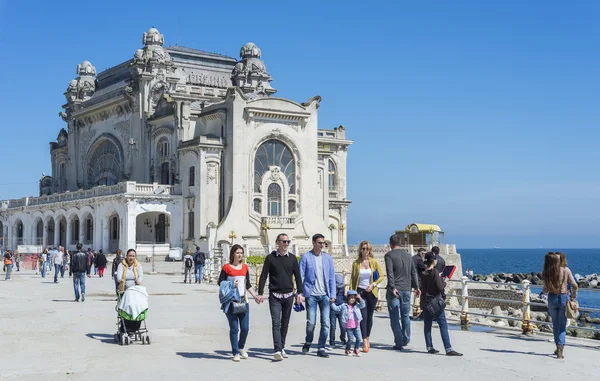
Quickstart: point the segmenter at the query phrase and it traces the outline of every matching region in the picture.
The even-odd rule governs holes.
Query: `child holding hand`
[[[358,350],[362,341],[360,329],[360,323],[362,320],[362,315],[360,310],[365,307],[365,302],[360,297],[357,292],[353,290],[348,290],[346,297],[346,303],[338,306],[334,303],[331,303],[331,308],[336,312],[340,313],[341,319],[341,323],[346,331],[347,337],[346,348],[345,352],[347,356],[351,356],[351,349],[352,343],[354,340],[354,356],[359,357],[361,356]]]

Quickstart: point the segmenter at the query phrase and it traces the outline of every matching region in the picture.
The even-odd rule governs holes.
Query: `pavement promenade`
[[[377,314],[373,331],[372,350],[361,358],[345,357],[341,348],[332,350],[330,359],[318,358],[314,349],[308,354],[300,353],[304,338],[305,314],[293,312],[287,347],[289,358],[279,363],[272,362],[271,325],[268,304],[257,305],[251,301],[250,331],[247,348],[251,357],[239,363],[231,361],[227,319],[219,308],[216,285],[182,284],[183,277],[163,274],[147,275],[144,282],[150,296],[150,307],[147,322],[153,342],[149,346],[138,344],[120,346],[114,343],[112,337],[116,329],[114,284],[109,275],[87,279],[86,303],[74,303],[72,281],[66,276],[57,284],[53,283],[53,272],[43,279],[30,270],[13,273],[13,281],[4,281],[4,274],[0,272],[0,346],[3,355],[0,361],[0,380],[36,381],[69,380],[261,380],[292,380],[375,379],[437,379],[530,380],[568,380],[596,378],[600,353],[599,341],[568,338],[564,361],[550,357],[554,347],[547,336],[524,337],[513,331],[469,332],[454,330],[450,332],[453,347],[465,355],[461,358],[451,358],[441,355],[430,355],[425,352],[422,322],[412,322],[412,343],[402,352],[393,351],[388,314]],[[443,351],[439,331],[434,327],[433,337],[436,348]]]

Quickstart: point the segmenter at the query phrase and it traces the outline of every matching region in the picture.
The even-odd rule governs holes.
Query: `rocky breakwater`
[[[473,281],[481,282],[485,281],[486,282],[507,283],[520,284],[524,280],[529,280],[531,285],[543,285],[544,283],[541,276],[541,273],[532,272],[530,273],[497,273],[486,275],[477,274],[473,276]],[[579,274],[575,274],[574,277],[580,288],[600,288],[600,276],[596,273],[583,276]]]

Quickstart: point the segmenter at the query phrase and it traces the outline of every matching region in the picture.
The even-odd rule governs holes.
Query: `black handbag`
[[[244,294],[240,301],[237,301],[231,302],[231,307],[230,307],[233,314],[244,314],[248,312],[248,306],[246,298],[246,290],[244,287]]]
[[[428,311],[432,318],[432,320],[435,320],[443,313],[446,306],[446,302],[440,293],[434,297],[427,295],[427,302],[424,308]]]

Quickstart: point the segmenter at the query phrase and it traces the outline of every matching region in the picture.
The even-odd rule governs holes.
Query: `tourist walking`
[[[69,278],[73,277],[73,282],[75,297],[75,302],[79,302],[81,295],[81,301],[84,302],[86,290],[85,285],[86,280],[85,277],[91,277],[90,272],[90,267],[87,256],[82,250],[83,245],[79,242],[76,246],[78,252],[71,256],[71,262],[69,268]]]
[[[416,297],[420,296],[419,281],[415,265],[409,253],[401,248],[402,238],[399,234],[393,234],[389,240],[391,251],[385,254],[384,259],[386,267],[387,281],[387,288],[386,297],[390,319],[390,323],[394,336],[394,344],[393,349],[398,350],[402,350],[410,341],[411,332],[410,328],[411,294],[411,288],[415,289]]]
[[[31,270],[36,270],[36,276],[38,273],[37,271],[39,259],[39,254],[35,254],[33,255],[32,256],[32,260],[31,264],[32,266]]]
[[[70,256],[69,251],[63,248],[63,264],[61,268],[61,278],[64,278],[64,273],[66,269],[68,272],[68,269],[70,261]]]
[[[192,250],[188,250],[186,255],[183,258],[182,265],[183,263],[184,271],[184,283],[187,283],[189,276],[189,282],[191,285],[192,281],[192,278],[191,273],[192,269],[194,266],[194,260],[192,254]]]
[[[451,345],[445,311],[445,305],[437,303],[440,299],[444,300],[446,283],[441,277],[436,267],[437,263],[437,258],[433,251],[425,254],[424,264],[427,266],[420,274],[421,297],[421,305],[423,308],[422,315],[424,322],[424,331],[425,341],[428,353],[433,354],[440,353],[433,346],[431,331],[433,321],[437,321],[440,331],[442,340],[445,350],[447,356],[462,356],[462,354],[453,350]],[[430,311],[427,307],[430,302],[434,305],[436,305],[434,315]]]
[[[353,263],[350,284],[350,289],[358,292],[361,298],[365,303],[361,310],[362,318],[360,324],[360,328],[363,341],[363,352],[367,353],[370,348],[370,337],[373,324],[373,316],[378,302],[379,292],[378,286],[384,279],[384,272],[379,262],[373,257],[372,246],[369,241],[362,241],[359,246],[358,258]]]
[[[196,251],[194,255],[194,269],[195,279],[196,283],[202,283],[203,273],[203,269],[205,264],[206,256],[204,252],[200,251],[200,247],[196,246]]]
[[[360,327],[363,317],[361,311],[366,308],[366,303],[355,290],[349,290],[346,297],[346,302],[340,306],[338,306],[332,302],[331,307],[334,311],[339,312],[341,315],[342,324],[348,337],[346,344],[345,352],[346,356],[350,356],[352,343],[354,342],[354,354],[356,357],[360,357],[359,348],[362,338]]]
[[[431,250],[434,254],[435,254],[437,263],[436,268],[440,274],[444,271],[443,270],[446,266],[445,260],[441,257],[440,252],[440,248],[437,246],[433,246]]]
[[[136,256],[137,254],[135,249],[129,249],[125,257],[125,260],[118,265],[116,278],[117,277],[119,282],[118,289],[120,294],[124,293],[129,287],[142,284],[144,276],[142,264],[137,261]]]
[[[12,254],[10,250],[7,250],[4,254],[3,258],[5,271],[6,271],[5,280],[12,280],[11,277],[13,265],[12,258]]]
[[[552,321],[554,338],[556,349],[554,353],[558,359],[564,358],[564,348],[566,341],[566,329],[567,323],[566,310],[566,306],[568,298],[567,291],[568,285],[570,282],[572,289],[570,300],[576,300],[578,286],[572,274],[571,270],[567,267],[561,267],[561,262],[560,253],[548,252],[545,257],[542,278],[544,281],[544,286],[543,291],[548,294],[548,312]]]
[[[59,283],[58,278],[63,262],[63,258],[62,247],[60,246],[59,245],[58,250],[53,251],[52,259],[51,259],[53,267],[55,271],[54,276],[54,283]]]
[[[271,253],[265,258],[259,282],[258,293],[258,298],[261,303],[267,278],[269,278],[269,305],[272,322],[272,329],[274,352],[274,361],[280,361],[288,357],[285,351],[285,344],[289,326],[289,322],[294,301],[294,279],[297,293],[296,299],[296,303],[302,303],[302,295],[303,291],[299,265],[296,256],[288,252],[288,248],[291,241],[287,234],[282,233],[277,236],[276,241],[277,249]]]
[[[44,261],[45,275],[49,270],[51,273],[52,269],[52,260],[54,253],[56,250],[56,248],[52,249],[53,248],[50,248],[47,253],[46,258],[45,256]]]
[[[330,312],[330,303],[335,302],[336,291],[334,263],[331,256],[323,251],[325,240],[323,234],[316,234],[312,236],[313,249],[302,256],[300,260],[300,276],[303,281],[303,291],[306,302],[306,315],[307,319],[306,328],[306,336],[305,343],[302,348],[303,353],[307,353],[310,349],[314,336],[314,332],[316,325],[317,308],[319,309],[320,319],[320,331],[317,348],[317,354],[319,357],[328,358],[329,356],[326,351],[326,345],[329,332]]]
[[[218,281],[219,287],[223,281],[230,281],[237,290],[238,300],[233,300],[224,307],[224,311],[228,319],[230,331],[230,341],[232,349],[233,361],[238,362],[242,359],[248,359],[248,352],[244,349],[249,331],[249,306],[245,292],[249,292],[254,298],[256,303],[259,304],[263,301],[255,292],[252,286],[249,275],[249,269],[247,265],[243,263],[244,248],[237,243],[230,248],[229,263],[225,264],[222,269]],[[191,261],[191,249],[188,255]]]
[[[104,273],[106,267],[108,262],[106,257],[104,253],[100,250],[96,258],[95,264],[96,264],[97,269],[99,277],[103,277]]]
[[[18,250],[15,250],[13,260],[14,258],[14,265],[15,263],[17,270],[15,271],[19,272],[20,270],[20,254]]]
[[[426,266],[424,263],[424,258],[427,250],[424,248],[420,248],[417,250],[417,254],[416,254],[412,257],[418,272],[419,273],[425,270]]]
[[[339,323],[340,333],[340,341],[342,342],[342,346],[346,344],[346,335],[344,326],[341,320],[341,313],[331,309],[330,316],[330,327],[329,336],[330,340],[329,343],[331,347],[335,347],[335,341],[336,329],[337,323]],[[334,303],[335,305],[339,306],[345,303],[345,286],[344,275],[340,274],[335,274],[336,290],[336,299]]]
[[[48,250],[49,249],[45,248],[42,253],[40,257],[40,273],[43,279],[46,275],[46,262],[48,254]]]
[[[113,260],[111,271],[112,277],[115,283],[115,291],[118,298],[118,293],[119,279],[117,276],[117,270],[119,265],[123,260],[122,254],[122,250],[118,249],[117,249],[115,258]]]

